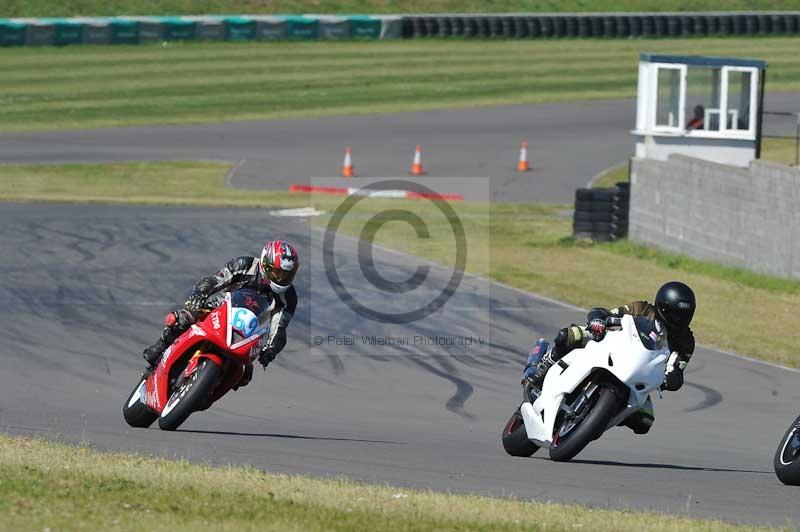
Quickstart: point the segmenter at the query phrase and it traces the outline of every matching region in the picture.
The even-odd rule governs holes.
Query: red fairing
[[[245,364],[250,363],[250,353],[257,339],[232,349],[227,344],[228,318],[228,300],[194,324],[185,332],[166,350],[157,367],[146,381],[145,402],[149,408],[160,414],[169,399],[169,375],[173,365],[183,359],[188,350],[197,350],[197,346],[200,342],[209,341],[217,347],[217,352],[199,352],[189,360],[183,374],[188,377],[195,370],[202,359],[207,359],[220,366],[225,370],[225,377],[214,392],[212,400],[215,401],[236,385],[243,373]]]

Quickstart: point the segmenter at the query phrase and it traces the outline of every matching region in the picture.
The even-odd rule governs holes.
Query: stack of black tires
[[[573,234],[575,238],[590,238],[596,241],[610,241],[625,238],[628,233],[630,187],[628,182],[620,182],[611,188],[585,188],[577,189],[575,195],[575,208],[573,218]]]
[[[407,15],[403,17],[403,37],[408,38],[433,37],[495,38],[509,39],[514,38],[534,39],[541,38],[599,38],[676,37],[718,35],[795,35],[800,33],[800,11],[788,12],[766,13],[753,12],[723,13],[600,13],[544,15],[534,13],[514,15],[450,14],[436,15]]]

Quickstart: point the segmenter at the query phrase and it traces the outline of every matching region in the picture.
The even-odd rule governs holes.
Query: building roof
[[[684,64],[692,66],[717,66],[715,67],[730,66],[754,67],[764,70],[767,66],[767,62],[762,60],[747,59],[726,57],[693,56],[685,55],[667,55],[648,53],[640,53],[640,60],[653,63],[669,63]]]

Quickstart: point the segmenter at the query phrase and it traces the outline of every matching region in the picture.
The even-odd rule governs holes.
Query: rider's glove
[[[258,359],[259,361],[265,369],[276,357],[286,345],[286,332],[284,327],[278,327],[275,331],[269,338],[267,342],[260,352]]]
[[[684,383],[683,368],[685,367],[686,363],[680,360],[677,352],[673,352],[670,356],[666,364],[665,377],[664,381],[661,386],[661,390],[676,391],[680,389]]]
[[[195,312],[201,310],[205,304],[206,298],[202,294],[193,292],[189,297],[184,304],[184,308],[189,311]]]
[[[606,332],[606,325],[605,320],[599,319],[592,319],[587,325],[587,329],[593,336],[595,341],[599,341],[602,340]]]
[[[197,317],[191,312],[187,310],[179,310],[168,313],[165,317],[164,323],[167,327],[172,328],[174,327],[181,331],[188,329],[191,324],[195,323]]]

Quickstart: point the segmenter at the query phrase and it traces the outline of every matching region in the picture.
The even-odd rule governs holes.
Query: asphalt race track
[[[798,526],[797,490],[781,485],[772,472],[771,460],[778,440],[800,405],[799,373],[700,348],[688,370],[686,389],[655,400],[657,421],[649,436],[636,436],[626,429],[613,429],[567,465],[550,462],[543,451],[529,459],[510,458],[501,449],[498,433],[519,400],[519,375],[528,344],[538,335],[551,336],[557,327],[583,316],[577,309],[470,277],[465,278],[452,298],[431,316],[402,326],[369,321],[349,310],[330,286],[321,261],[323,233],[302,219],[276,218],[257,210],[22,204],[0,204],[0,298],[3,302],[3,326],[0,330],[0,431],[90,443],[101,449],[119,449],[217,464],[248,464],[271,471],[330,477],[340,476],[401,486],[582,503],[605,507],[650,509],[736,521]],[[196,277],[212,272],[233,255],[256,252],[259,241],[269,234],[285,235],[299,246],[304,261],[298,281],[302,301],[290,330],[289,346],[267,372],[257,371],[253,384],[229,395],[207,412],[193,415],[179,432],[127,428],[120,407],[139,375],[141,349],[158,334],[161,316],[184,297]],[[450,276],[450,269],[432,268],[425,284],[401,297],[388,297],[362,280],[354,241],[338,237],[333,253],[339,277],[355,299],[385,310],[423,306]],[[420,265],[418,259],[378,249],[373,254],[378,271],[392,280],[407,279]],[[416,335],[424,339],[475,337],[485,343],[470,346],[414,345]],[[362,335],[396,339],[393,346],[364,346]]]
[[[360,176],[381,178],[405,176],[411,164],[415,144],[424,146],[424,165],[428,173],[421,181],[431,185],[439,177],[491,177],[491,198],[496,201],[572,202],[574,190],[613,165],[623,162],[633,154],[633,142],[629,132],[635,124],[635,102],[631,100],[609,100],[540,105],[525,105],[364,116],[245,122],[199,125],[140,127],[80,131],[0,133],[0,163],[93,162],[151,160],[223,160],[237,164],[228,181],[236,187],[286,190],[289,184],[339,175],[345,146],[352,146],[356,171]],[[798,111],[796,94],[768,93],[764,108],[774,111]],[[534,171],[522,174],[514,172],[522,139],[530,140],[529,157]],[[487,200],[485,191],[473,196],[465,190],[466,199]],[[461,190],[436,190],[452,194]],[[357,179],[347,184],[358,185]]]

